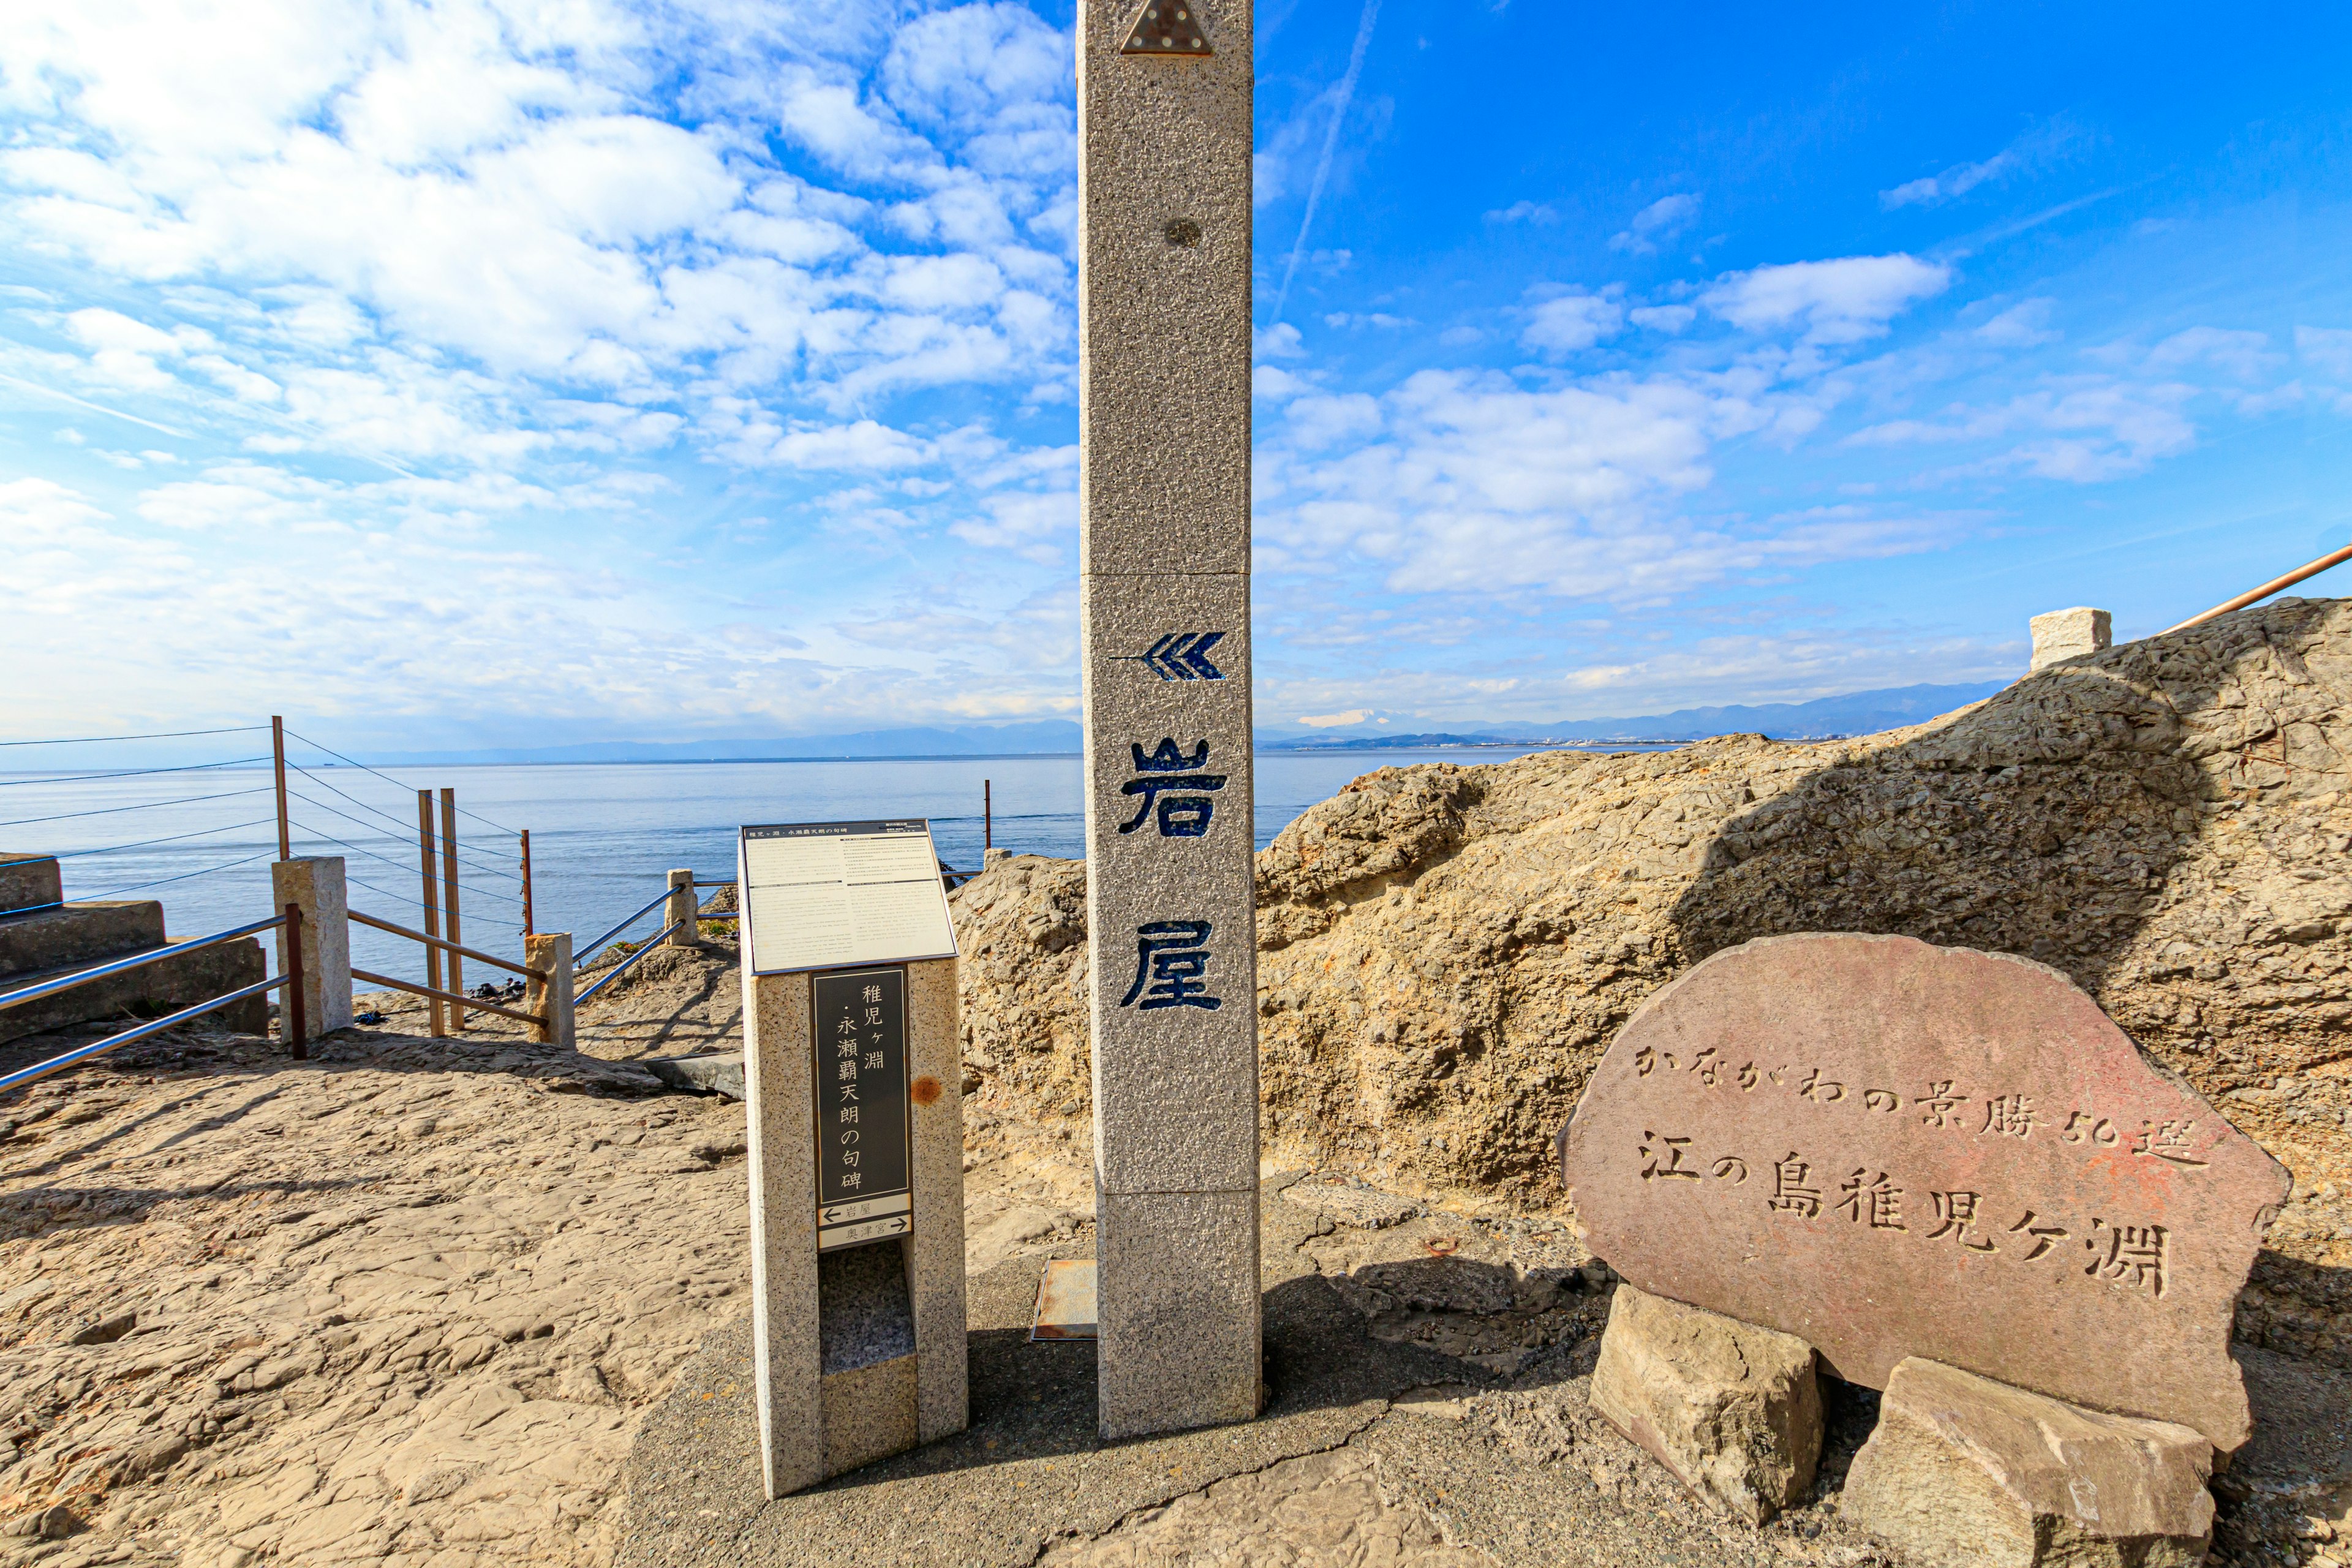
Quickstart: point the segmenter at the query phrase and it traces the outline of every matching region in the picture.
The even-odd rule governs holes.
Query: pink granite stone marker
[[[2149,1065],[2093,1001],[2058,972],[2027,960],[1886,936],[1811,934],[1759,940],[1716,955],[1652,997],[1613,1041],[1559,1139],[1564,1175],[1593,1251],[1642,1289],[1803,1337],[1840,1378],[1881,1388],[1897,1361],[1915,1354],[2098,1409],[2183,1423],[2232,1451],[2250,1435],[2247,1398],[2229,1346],[2234,1306],[2264,1232],[2288,1192],[2288,1173],[2190,1089]]]

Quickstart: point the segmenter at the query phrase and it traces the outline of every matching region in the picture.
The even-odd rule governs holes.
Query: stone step
[[[0,912],[32,909],[57,904],[62,899],[59,866],[55,857],[0,852]]]
[[[66,904],[53,909],[0,918],[0,990],[15,989],[14,978],[32,972],[87,966],[164,945],[164,921],[161,904],[151,900]]]
[[[136,1020],[156,1016],[265,979],[266,961],[260,939],[248,936],[121,973],[27,1004],[0,1011],[0,1043],[91,1020],[118,1019],[128,1028]],[[265,1034],[272,994],[262,994],[194,1021],[194,1027]],[[76,962],[49,970],[12,975],[0,983],[0,990],[14,990],[90,966]]]

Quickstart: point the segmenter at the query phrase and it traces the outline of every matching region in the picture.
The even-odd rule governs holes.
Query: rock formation
[[[1789,744],[1740,735],[1655,753],[1546,753],[1498,764],[1377,769],[1290,825],[1257,859],[1263,1103],[1268,1151],[1286,1163],[1350,1166],[1412,1191],[1479,1191],[1522,1208],[1559,1202],[1549,1145],[1611,1038],[1649,993],[1712,952],[1759,936],[1815,930],[1885,932],[2036,958],[2072,977],[2148,1053],[2186,1078],[2296,1173],[2298,1191],[2257,1270],[2242,1330],[2300,1353],[2352,1363],[2351,1237],[2336,1191],[2352,1184],[2344,1146],[2352,1037],[2352,602],[2287,600],[2039,671],[1983,702],[1919,726],[1847,741]],[[1078,1116],[1087,1108],[1084,878],[1078,863],[1017,856],[958,890],[969,1081],[980,1097]]]

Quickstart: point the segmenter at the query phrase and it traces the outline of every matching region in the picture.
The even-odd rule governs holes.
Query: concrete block
[[[243,938],[133,969],[0,1012],[0,1043],[89,1020],[112,1019],[127,1027],[138,1020],[157,1016],[249,985],[266,978],[266,958],[258,938]],[[196,1028],[260,1035],[268,1032],[269,996],[263,993],[193,1020]],[[50,971],[37,971],[8,976],[0,988],[16,988],[76,972],[88,964],[70,964]]]
[[[1813,1479],[1823,1434],[1813,1349],[1797,1337],[1655,1296],[1622,1283],[1616,1289],[1590,1390],[1592,1407],[1660,1462],[1710,1508],[1759,1526],[1801,1499]]]
[[[646,1059],[641,1065],[670,1087],[695,1092],[712,1093],[738,1100],[745,1099],[743,1053],[734,1052],[680,1058]]]
[[[0,853],[0,916],[55,905],[62,900],[59,863],[51,856]]]
[[[1097,1354],[1100,1433],[1113,1439],[1254,1419],[1262,1401],[1261,1300],[1258,1286],[1257,1191],[1255,1181],[1245,1192],[1097,1195]]]
[[[297,858],[271,864],[273,911],[281,912],[290,903],[301,911],[303,1014],[308,1039],[352,1026],[353,1014],[345,861],[340,857]],[[275,932],[279,973],[289,970],[288,933],[282,926]]]
[[[524,938],[526,967],[532,972],[526,981],[523,1011],[544,1015],[549,1022],[532,1027],[530,1038],[541,1043],[551,1043],[568,1050],[576,1049],[574,1018],[574,965],[571,933],[534,933]]]
[[[2111,614],[2104,609],[2075,607],[2034,616],[2030,622],[2032,648],[2030,670],[2038,670],[2053,664],[2095,654],[2112,646]]]
[[[697,949],[704,945],[698,921],[698,908],[694,890],[694,873],[691,869],[673,868],[667,874],[669,892],[663,917],[666,926],[682,921],[686,922],[666,939],[666,945]]]
[[[151,900],[76,903],[0,919],[0,976],[71,968],[81,968],[165,945],[164,921],[161,904]]]
[[[1897,1547],[1905,1561],[1932,1568],[2187,1568],[2203,1560],[2212,1527],[2211,1448],[2201,1434],[2185,1426],[2097,1412],[1915,1356],[1897,1363],[1882,1395],[1879,1421],[1850,1470],[1840,1505],[1843,1516]]]

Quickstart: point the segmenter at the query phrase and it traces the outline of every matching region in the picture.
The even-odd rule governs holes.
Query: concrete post
[[[665,926],[684,920],[686,923],[667,938],[667,945],[692,948],[701,947],[703,943],[696,917],[698,911],[693,870],[673,868],[668,873],[669,898],[665,907]]]
[[[2108,648],[2112,641],[2110,612],[2088,607],[2074,607],[2033,616],[2029,623],[2033,646],[2029,673],[2060,662],[2088,656]]]
[[[1254,1417],[1261,1396],[1250,624],[1250,500],[1253,14],[1249,0],[1144,6],[1136,0],[1079,0],[1082,615],[1098,1289],[1099,1429],[1110,1439]]]
[[[551,1043],[568,1050],[576,1049],[573,1010],[574,971],[571,932],[529,934],[524,937],[526,967],[531,972],[526,982],[523,1011],[546,1014],[548,1023],[532,1027],[531,1039],[542,1043]]]
[[[284,859],[271,864],[273,910],[281,913],[286,904],[296,904],[301,914],[303,1016],[309,1039],[352,1026],[353,1013],[345,861],[337,856]],[[288,970],[287,932],[281,926],[277,932],[278,973]]]

